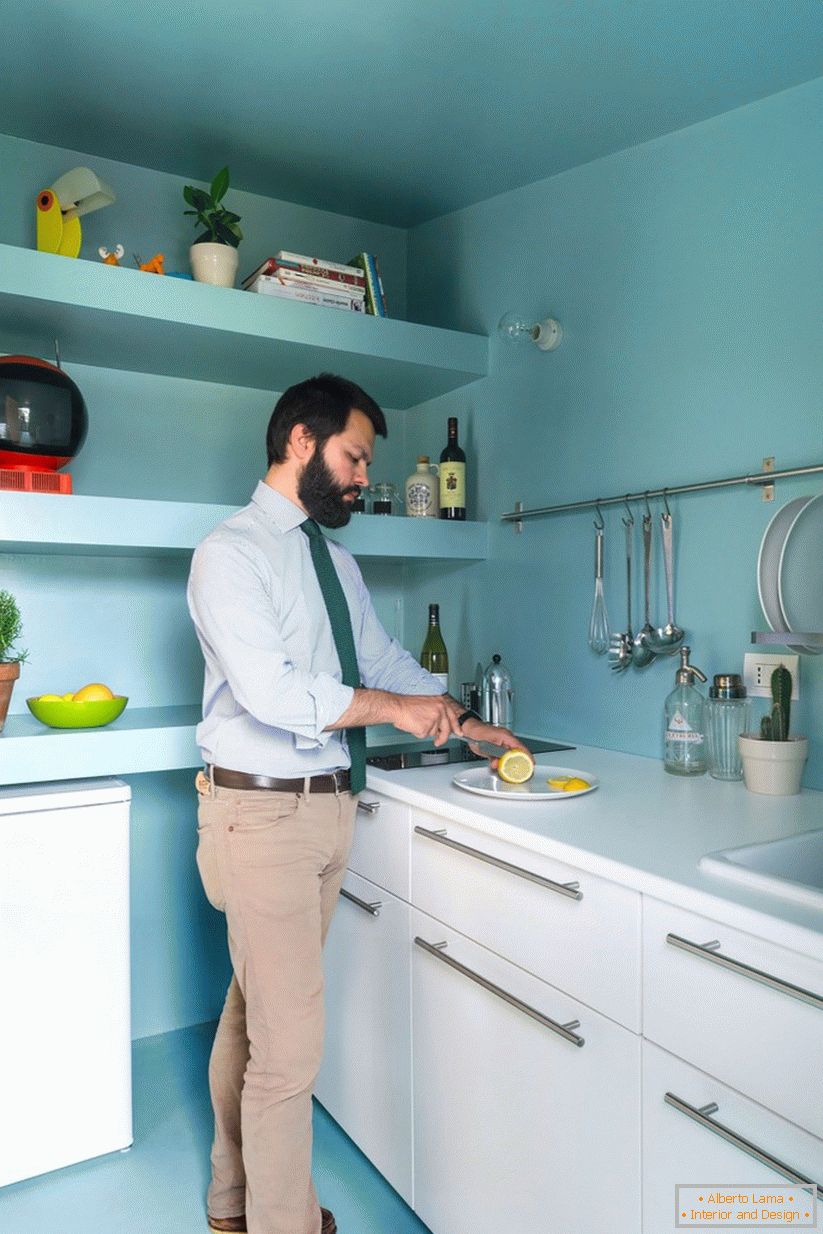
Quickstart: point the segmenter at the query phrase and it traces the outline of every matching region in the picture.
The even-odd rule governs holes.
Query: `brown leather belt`
[[[264,790],[297,793],[304,793],[308,780],[308,791],[312,793],[336,793],[350,791],[350,769],[338,770],[332,773],[311,776],[306,778],[282,779],[240,772],[214,766],[211,770],[211,779],[216,786],[242,790]]]

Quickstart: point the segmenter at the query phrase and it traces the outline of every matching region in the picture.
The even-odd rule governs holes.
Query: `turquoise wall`
[[[441,437],[447,414],[458,414],[473,468],[470,516],[491,519],[491,554],[487,563],[409,570],[406,615],[439,598],[457,682],[472,675],[475,662],[499,650],[513,672],[523,729],[660,758],[662,701],[674,684],[671,660],[617,676],[586,645],[593,586],[593,529],[590,511],[533,520],[520,536],[497,520],[520,499],[526,508],[758,471],[767,454],[781,467],[821,461],[823,279],[821,275],[823,80],[804,86],[415,228],[409,235],[409,315],[432,324],[492,333],[505,310],[560,318],[566,336],[555,354],[493,341],[490,378],[424,407],[409,425],[409,453]],[[707,674],[741,669],[751,630],[766,627],[757,600],[755,569],[761,534],[778,506],[803,493],[823,492],[823,477],[781,482],[774,505],[764,504],[755,489],[732,489],[673,500],[677,540],[676,609],[697,663]],[[811,737],[806,783],[823,788],[823,658],[804,657],[794,729]],[[607,510],[607,601],[614,626],[625,628],[625,570],[619,508]],[[663,619],[659,540],[653,611]],[[635,577],[634,612],[640,612],[640,585]]]
[[[0,584],[16,593],[25,620],[23,644],[31,651],[12,701],[12,712],[24,712],[27,695],[73,690],[88,681],[105,681],[139,707],[199,702],[202,686],[202,661],[184,601],[188,559],[18,555],[0,554]],[[89,411],[89,437],[71,468],[75,493],[233,504],[243,504],[265,469],[265,429],[279,390],[264,391],[69,364],[65,367],[82,391]],[[224,922],[202,895],[194,862],[196,835],[193,771],[132,777],[132,882],[133,1036],[150,1035],[213,1018],[219,1010],[228,978]],[[182,178],[0,136],[4,191],[0,243],[33,247],[35,192],[74,165],[90,165],[118,191],[118,202],[85,218],[82,257],[95,261],[97,246],[124,242],[127,254],[167,252],[166,269],[188,268],[189,221],[182,216]],[[241,248],[241,271],[282,246],[345,260],[360,249],[379,253],[399,316],[405,297],[405,231],[238,192],[236,206],[247,235]],[[402,637],[402,613],[395,609],[402,573],[380,563],[364,569],[385,625]],[[403,446],[405,413],[389,413],[390,438],[376,447],[375,478],[398,478],[407,471]]]

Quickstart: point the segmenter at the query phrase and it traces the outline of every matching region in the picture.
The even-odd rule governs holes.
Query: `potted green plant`
[[[0,730],[2,730],[8,711],[14,684],[20,673],[20,665],[27,657],[28,652],[14,650],[22,629],[22,622],[18,606],[12,594],[5,590],[0,590]]]
[[[190,247],[190,259],[195,280],[219,286],[233,287],[238,264],[237,248],[243,237],[239,226],[240,216],[226,209],[222,203],[228,189],[230,180],[228,167],[224,167],[213,179],[208,191],[189,185],[183,187],[183,197],[191,209],[185,210],[183,214],[195,216],[196,225],[204,229]]]
[[[746,787],[753,792],[775,795],[794,795],[799,792],[803,770],[808,754],[808,739],[789,735],[792,685],[792,675],[782,663],[773,672],[771,678],[772,707],[768,715],[762,716],[760,733],[741,734],[738,739]]]

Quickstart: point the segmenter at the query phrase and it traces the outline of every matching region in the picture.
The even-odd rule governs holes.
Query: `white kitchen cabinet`
[[[413,957],[414,1184],[415,1210],[436,1234],[618,1234],[640,1230],[640,1037],[575,1001],[427,915],[413,909]],[[534,1017],[526,1008],[555,1023],[556,1029]]]
[[[407,901],[410,897],[410,807],[367,788],[359,799],[353,843],[348,863],[351,870]]]
[[[487,947],[637,1032],[640,1028],[641,978],[640,948],[641,938],[640,896],[636,892],[537,853],[533,853],[440,817],[415,810],[412,852],[412,903]]]
[[[412,1204],[411,1014],[410,1009],[409,905],[373,883],[348,871],[326,942],[324,964],[325,976],[326,1032],[324,1060],[315,1090],[317,1098],[404,1199]]]
[[[771,1156],[789,1167],[797,1179],[823,1180],[823,1142],[688,1064],[644,1040],[643,1047],[643,1234],[668,1234],[675,1231],[676,1184],[700,1184],[729,1187],[745,1183],[786,1183],[788,1174],[767,1164],[763,1155]],[[705,1118],[716,1128],[699,1119],[699,1111],[706,1110]],[[761,1149],[761,1157],[753,1156],[752,1149]]]
[[[644,901],[644,1036],[819,1137],[823,1134],[823,962],[697,915],[647,897]]]

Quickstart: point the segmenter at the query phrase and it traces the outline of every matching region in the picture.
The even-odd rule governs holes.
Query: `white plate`
[[[469,792],[499,799],[536,801],[562,798],[567,799],[591,792],[598,786],[600,780],[590,772],[537,763],[533,778],[527,782],[519,785],[507,784],[486,767],[475,768],[461,772],[453,777],[453,782],[456,786]],[[549,788],[547,780],[562,776],[579,778],[588,781],[589,788],[570,791],[554,790]]]
[[[786,629],[796,633],[823,631],[823,554],[820,549],[823,542],[823,495],[818,495],[803,506],[797,513],[787,532],[779,560],[778,581],[780,607],[787,620]],[[819,647],[805,650],[819,653]]]
[[[758,593],[763,612],[769,626],[774,631],[784,631],[788,629],[786,616],[781,607],[779,593],[779,569],[780,557],[789,530],[800,511],[812,500],[812,496],[804,496],[792,500],[775,512],[764,533],[759,552],[757,566]]]

